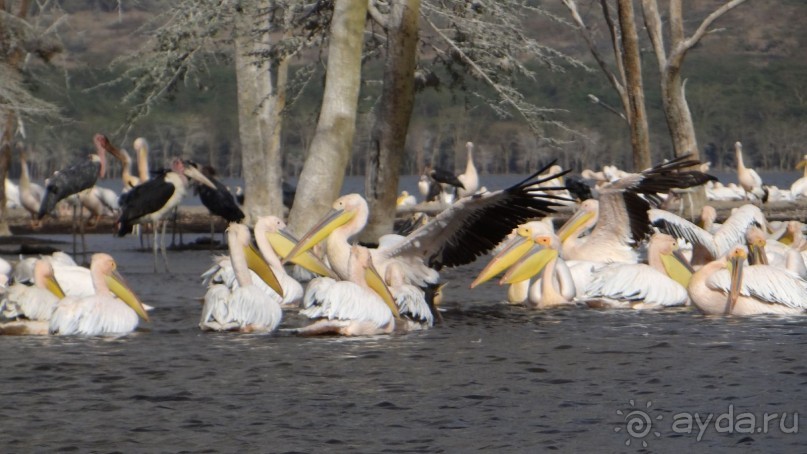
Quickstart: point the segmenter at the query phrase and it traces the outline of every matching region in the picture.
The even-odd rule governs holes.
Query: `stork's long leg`
[[[167,273],[170,274],[170,269],[168,263],[168,259],[167,257],[165,240],[166,234],[167,222],[163,221],[162,230],[161,252],[164,262],[165,268]]]
[[[158,250],[158,237],[159,231],[157,230],[161,221],[154,221],[154,236],[153,240],[152,245],[154,264],[154,272],[157,273],[158,271],[158,256],[157,258]]]

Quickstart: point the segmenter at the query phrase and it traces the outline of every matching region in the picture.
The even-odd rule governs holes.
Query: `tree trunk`
[[[282,123],[280,114],[285,106],[285,85],[288,67],[286,61],[280,62],[276,67],[272,61],[265,61],[263,66],[256,66],[249,54],[260,47],[257,37],[252,33],[252,22],[255,12],[252,8],[245,7],[237,25],[235,57],[238,98],[239,134],[241,145],[242,173],[244,180],[245,203],[244,210],[247,223],[253,223],[257,216],[270,214],[279,216],[283,214],[281,183],[282,176],[280,146],[280,135]]]
[[[633,0],[618,0],[618,12],[621,31],[625,74],[625,82],[629,104],[630,133],[633,156],[633,163],[634,171],[640,171],[649,168],[651,164],[648,126],[645,105],[640,52],[633,5]]]
[[[404,154],[408,128],[414,103],[414,73],[416,66],[416,53],[418,38],[418,23],[420,0],[402,0],[392,2],[388,19],[387,38],[387,53],[384,71],[384,82],[378,114],[371,136],[365,185],[365,192],[370,211],[369,221],[360,238],[365,243],[376,243],[380,236],[392,232],[395,218],[397,193],[400,172]]]
[[[332,202],[340,194],[346,167],[352,147],[361,76],[361,61],[365,20],[367,12],[367,0],[336,0],[332,19],[325,88],[317,127],[299,180],[295,202],[289,216],[289,229],[298,234],[307,231],[329,208]]]

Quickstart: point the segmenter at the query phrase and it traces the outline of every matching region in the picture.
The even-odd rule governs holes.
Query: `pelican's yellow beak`
[[[135,311],[139,317],[145,321],[150,321],[144,305],[128,285],[123,277],[115,270],[110,274],[105,276],[105,281],[111,292],[117,296],[121,300]]]
[[[365,270],[365,279],[369,287],[380,296],[392,312],[396,319],[401,319],[397,304],[388,286],[375,268],[371,263]]]
[[[671,254],[661,254],[660,258],[663,266],[668,276],[685,288],[687,288],[691,279],[694,270],[680,251],[676,248]]]
[[[266,261],[258,250],[251,244],[244,247],[244,252],[246,259],[248,268],[254,272],[279,295],[283,298],[284,292],[276,276]]]
[[[805,159],[796,164],[796,169],[799,169],[803,167],[807,166],[807,159]]]
[[[509,269],[499,282],[500,285],[517,283],[526,280],[539,273],[553,260],[558,257],[558,250],[546,248],[542,248],[525,257]]]
[[[561,243],[578,231],[594,217],[595,213],[592,211],[583,211],[581,210],[574,214],[560,228],[557,233]]]
[[[730,254],[729,261],[729,268],[731,275],[731,282],[725,310],[726,315],[731,315],[739,297],[742,286],[742,273],[744,262],[747,257],[746,252],[741,248],[737,248]]]
[[[292,260],[324,239],[334,230],[348,222],[354,217],[355,212],[338,209],[332,209],[313,227],[306,233],[284,259],[284,263]]]
[[[187,177],[192,179],[213,189],[216,189],[214,183],[203,174],[196,168],[188,165],[184,169],[184,173]]]
[[[325,276],[337,279],[336,274],[321,260],[309,250],[297,255],[297,256],[289,261],[300,266],[309,271],[321,276]],[[278,233],[266,233],[267,239],[271,246],[281,259],[284,260],[298,243],[298,240],[285,230],[280,230]]]
[[[56,279],[52,276],[47,276],[45,279],[45,285],[48,291],[49,291],[60,299],[64,298],[65,294],[63,290]]]
[[[522,236],[519,234],[505,244],[504,248],[495,256],[491,260],[471,284],[469,288],[473,288],[489,280],[511,266],[524,256],[534,246],[534,242],[530,239]]]
[[[760,241],[756,241],[748,245],[749,253],[748,255],[750,264],[758,265],[759,264],[768,265],[767,255],[765,251],[765,246],[766,244],[764,240]]]

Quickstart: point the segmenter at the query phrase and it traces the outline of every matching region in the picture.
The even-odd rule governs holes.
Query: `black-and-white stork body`
[[[220,182],[216,177],[216,171],[212,166],[206,165],[201,168],[202,174],[210,180],[215,185],[215,189],[202,184],[195,185],[194,192],[198,194],[200,200],[205,207],[209,210],[211,214],[224,218],[229,223],[241,223],[245,217],[234,196],[225,185]],[[214,230],[214,220],[211,216],[211,246],[213,242]]]
[[[155,272],[157,268],[157,251],[158,245],[157,236],[162,222],[162,229],[161,251],[167,272],[168,266],[165,243],[166,215],[179,205],[188,190],[189,178],[213,188],[216,186],[200,172],[192,163],[176,158],[172,163],[171,171],[163,171],[157,176],[133,188],[129,191],[121,195],[119,202],[122,211],[117,222],[118,229],[117,235],[121,237],[131,232],[134,225],[150,222],[154,223],[155,236],[153,244],[153,250],[155,262]]]
[[[44,196],[36,218],[42,220],[46,214],[52,212],[58,202],[72,195],[94,186],[99,177],[103,178],[107,167],[106,152],[111,151],[104,146],[108,140],[103,134],[96,134],[94,138],[97,154],[90,155],[89,159],[81,161],[54,173],[47,181]],[[118,159],[123,160],[122,156],[116,155]]]
[[[196,185],[195,190],[199,196],[201,203],[213,214],[222,217],[229,223],[234,222],[239,223],[244,219],[245,215],[238,205],[236,199],[226,186],[216,179],[216,172],[214,168],[208,165],[201,168],[201,172],[206,177],[215,185],[215,188],[211,188],[203,184]]]

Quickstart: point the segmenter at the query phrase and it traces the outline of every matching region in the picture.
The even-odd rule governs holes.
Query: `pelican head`
[[[559,254],[560,240],[555,234],[548,235],[542,234],[534,236],[533,241],[536,246],[531,253],[524,257],[512,266],[502,278],[499,283],[502,284],[514,284],[528,279],[540,273],[549,263],[557,258]]]
[[[149,317],[143,304],[131,289],[117,270],[117,263],[111,255],[104,253],[97,253],[92,256],[91,261],[90,268],[93,273],[100,273],[103,277],[110,291],[135,311],[143,320],[148,321]]]
[[[727,266],[730,270],[731,278],[731,282],[725,310],[726,315],[730,315],[733,311],[735,305],[740,295],[740,290],[742,287],[742,271],[747,255],[745,248],[741,246],[736,246],[728,253],[726,258]]]
[[[236,261],[233,256],[243,255],[243,260],[245,260],[247,267],[275,291],[278,295],[283,296],[284,292],[275,274],[260,252],[252,245],[249,229],[246,225],[234,222],[229,224],[227,229],[228,241],[233,265],[236,266]]]
[[[651,262],[655,257],[659,258],[661,271],[665,272],[670,278],[677,282],[685,288],[687,287],[694,271],[694,270],[681,252],[677,240],[673,237],[669,235],[661,233],[655,233],[651,237],[648,243],[648,260],[653,267],[658,268],[660,267]]]
[[[34,273],[34,281],[36,285],[49,291],[60,299],[65,297],[65,293],[57,281],[56,281],[53,268],[49,260],[43,259],[39,259],[35,261],[33,273]]]
[[[717,214],[716,210],[713,206],[709,205],[704,205],[701,210],[700,223],[700,227],[708,230],[708,227],[711,227],[717,218]]]
[[[520,225],[510,234],[511,239],[506,242],[500,252],[496,255],[491,260],[471,284],[471,289],[487,281],[510,267],[531,250],[535,246],[534,237],[537,235],[551,233],[551,227],[540,221],[531,221]]]
[[[765,248],[766,244],[766,237],[762,230],[758,227],[754,226],[750,226],[746,233],[746,238],[749,254],[749,263],[754,264],[768,264]]]
[[[349,262],[349,266],[351,270],[363,270],[363,276],[357,276],[356,279],[363,279],[370,288],[381,298],[391,311],[396,318],[400,318],[400,314],[398,310],[397,304],[389,288],[382,277],[373,264],[369,249],[354,243],[351,247]]]
[[[259,216],[254,228],[256,236],[262,234],[266,237],[270,245],[277,255],[282,259],[288,256],[290,251],[297,245],[298,241],[291,233],[286,230],[286,224],[279,218],[275,216]],[[291,262],[298,265],[311,272],[321,276],[325,276],[336,278],[335,273],[310,250],[296,256]]]
[[[359,230],[364,227],[369,210],[366,201],[357,193],[342,196],[333,203],[332,209],[321,218],[300,240],[284,260],[285,261],[291,261],[300,254],[309,250],[315,245],[330,235],[333,231],[342,226],[355,219],[359,220],[362,225],[357,226]]]
[[[558,235],[562,243],[568,238],[578,234],[584,230],[593,226],[597,222],[599,210],[599,202],[594,199],[587,199],[581,203],[576,213],[570,217],[558,231]]]

